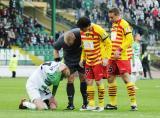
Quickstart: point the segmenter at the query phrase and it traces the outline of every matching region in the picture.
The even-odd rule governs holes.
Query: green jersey
[[[57,62],[47,62],[41,65],[41,69],[43,73],[44,77],[43,75],[44,79],[43,77],[45,83],[49,86],[50,85],[58,85],[62,77],[62,72],[59,71],[59,66],[61,65]]]
[[[140,43],[136,42],[134,42],[132,47],[133,49],[133,56],[134,60],[135,58],[139,58],[140,56]]]

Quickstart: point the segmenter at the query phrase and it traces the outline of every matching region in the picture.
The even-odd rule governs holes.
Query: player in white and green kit
[[[60,62],[56,62],[52,61],[51,62],[47,62],[39,66],[33,73],[29,78],[27,81],[26,85],[26,89],[29,97],[30,98],[30,102],[25,100],[22,100],[20,105],[19,106],[20,109],[27,109],[25,108],[32,109],[36,109],[40,110],[47,109],[52,109],[52,110],[56,108],[57,107],[57,103],[49,88],[49,86],[54,85],[54,86],[58,86],[60,81],[63,77],[68,77],[70,74],[70,72],[67,66],[64,64]]]
[[[137,80],[138,80],[142,74],[143,70],[140,58],[141,49],[140,42],[140,38],[141,40],[140,34],[136,34],[134,38],[135,41],[134,42],[132,46],[133,52],[133,54],[131,64],[132,62],[131,66],[132,64],[131,68],[132,66],[131,70],[132,72],[131,76],[131,80],[134,84],[136,81]],[[139,89],[136,87],[135,85],[135,89]]]

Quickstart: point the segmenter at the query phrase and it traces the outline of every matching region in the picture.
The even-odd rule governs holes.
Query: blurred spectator
[[[36,41],[37,45],[45,45],[46,43],[50,43],[49,38],[50,37],[43,27],[39,22],[38,24],[38,20],[31,17],[28,18],[23,16],[23,9],[20,9],[24,7],[24,0],[10,0],[10,8],[6,8],[0,9],[0,16],[1,14],[0,23],[0,33],[2,34],[0,37],[2,36],[6,37],[4,39],[7,44],[12,45],[17,44],[22,47],[29,44],[30,46],[33,42],[31,40],[32,34],[34,34],[34,38],[36,38]],[[139,26],[146,26],[152,29],[156,29],[158,32],[160,29],[160,0],[114,0],[116,4],[112,4],[113,0],[101,0],[101,2],[97,1],[100,3],[96,7],[90,10],[85,10],[84,12],[82,8],[82,14],[83,12],[88,17],[94,22],[100,24],[108,26],[110,24],[108,18],[108,8],[112,7],[116,5],[118,6],[124,16],[132,21]],[[6,36],[10,31],[11,27],[14,31],[15,35],[15,39],[14,41]],[[58,39],[60,32],[56,32],[55,40]],[[83,1],[79,0],[79,4]],[[80,5],[79,8],[81,8],[81,5],[77,4]],[[159,36],[155,36],[156,38]],[[10,41],[12,42],[7,42]]]
[[[11,10],[14,9],[16,9],[16,0],[10,0],[9,2],[9,6]]]
[[[120,5],[120,0],[115,0],[117,7],[121,6]]]
[[[21,11],[16,10],[14,5],[15,0],[10,0],[10,7],[12,8],[2,8],[0,9],[0,13],[1,17],[0,18],[0,38],[4,39],[4,43],[5,42],[3,47],[5,48],[9,48],[13,45],[17,45],[21,47],[24,47],[28,45],[42,45],[42,46],[46,44],[47,42],[49,45],[49,37],[50,37],[47,32],[46,32],[44,27],[40,24],[38,23],[37,19],[34,19],[31,17],[28,18],[23,16],[23,13],[18,13]],[[17,0],[17,2],[24,2],[24,0]]]
[[[48,42],[48,44],[53,45],[54,41],[53,37],[51,36],[50,35]]]
[[[0,27],[0,38],[4,38],[5,36],[5,30],[3,24],[1,22]]]
[[[37,46],[37,39],[35,35],[36,34],[32,34],[31,39],[31,44],[35,46],[36,44]]]
[[[18,13],[21,15],[23,15],[24,4],[24,0],[17,0],[17,5]]]
[[[160,30],[160,11],[158,15],[158,16],[155,21],[155,28]]]
[[[0,48],[4,48],[4,46],[5,42],[3,38],[0,38]]]
[[[155,19],[157,17],[159,13],[159,9],[155,6],[151,11],[152,14]]]
[[[88,10],[85,11],[85,16],[89,18],[90,18],[90,11]]]
[[[31,39],[29,34],[28,33],[24,39],[25,44],[23,45],[28,45],[26,46],[31,45]]]
[[[16,36],[14,31],[12,27],[8,32],[8,38],[10,39],[11,45],[15,44],[16,42]]]
[[[5,43],[4,48],[11,48],[10,38],[7,37],[5,40]]]
[[[97,23],[98,17],[98,11],[95,7],[92,12],[92,15],[93,23]]]
[[[38,37],[40,37],[40,44],[45,44],[45,35],[42,34]]]

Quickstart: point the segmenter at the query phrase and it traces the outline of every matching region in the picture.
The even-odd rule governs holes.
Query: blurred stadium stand
[[[108,31],[109,31],[110,25],[108,21],[107,13],[108,9],[109,8],[113,6],[119,7],[122,11],[123,12],[123,16],[128,20],[134,29],[134,33],[139,32],[142,36],[142,43],[146,45],[146,49],[150,51],[150,53],[155,54],[158,56],[160,51],[158,47],[160,46],[160,35],[159,31],[160,31],[157,27],[158,26],[157,24],[155,28],[152,28],[153,24],[149,24],[152,26],[145,25],[147,24],[145,23],[136,24],[139,23],[134,19],[133,14],[131,18],[129,14],[135,10],[130,9],[130,11],[129,12],[127,7],[127,10],[125,4],[124,5],[125,0],[106,0],[109,1],[103,0],[56,0],[56,17],[57,25],[61,27],[61,28],[57,27],[57,32],[61,31],[65,31],[71,28],[75,27],[76,22],[79,17],[83,15],[89,16],[92,21],[96,23],[101,25],[103,27]],[[43,27],[42,31],[46,32],[47,38],[50,35],[49,32],[51,29],[51,0],[25,0],[24,5],[24,11],[22,15],[26,18],[30,20],[30,18],[35,19],[36,19],[38,23]],[[43,61],[53,60],[54,57],[52,55],[53,48],[49,42],[43,43],[45,44],[27,45],[22,45],[19,41],[17,46],[21,47],[22,50],[26,52],[37,57],[39,59]],[[23,55],[23,59],[21,54],[19,54],[22,61],[18,62],[21,64],[34,64],[31,61],[30,57],[27,57],[27,55]],[[0,4],[1,8],[4,8],[9,6],[9,0],[0,0]],[[3,56],[3,60],[9,52],[14,52],[12,51],[4,51],[3,49],[2,53],[8,53]],[[2,60],[3,64],[7,64],[8,63],[9,55],[4,63]],[[136,8],[141,7],[141,4],[137,4]],[[56,33],[58,34],[56,38],[57,40],[57,37],[62,33]],[[144,0],[140,0],[138,1],[142,1]],[[136,0],[131,0],[134,1]],[[30,37],[31,39],[31,34]],[[48,38],[46,39],[49,40]],[[11,49],[6,49],[9,50]]]

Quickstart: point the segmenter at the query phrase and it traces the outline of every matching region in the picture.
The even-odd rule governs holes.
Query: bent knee
[[[86,81],[85,77],[78,77],[80,78],[80,82],[86,82]]]
[[[108,83],[114,83],[115,79],[115,77],[112,77],[108,78]]]
[[[74,75],[71,75],[71,76],[67,78],[68,82],[69,83],[73,83],[74,81]]]

